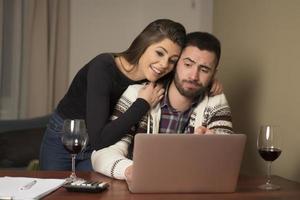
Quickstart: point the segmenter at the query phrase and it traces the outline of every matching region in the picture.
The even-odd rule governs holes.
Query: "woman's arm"
[[[130,133],[131,128],[140,121],[140,119],[148,112],[150,105],[143,99],[134,99],[131,106],[121,111],[123,112],[118,119],[111,121],[110,118],[116,103],[125,89],[127,88],[130,83],[129,81],[125,82],[123,76],[123,80],[116,80],[119,78],[111,68],[116,67],[113,65],[107,66],[101,62],[92,62],[88,72],[87,85],[87,110],[86,117],[90,143],[93,149],[97,150],[111,145],[120,140],[126,133]]]
[[[112,56],[108,54],[103,54],[93,59],[89,64],[89,69],[87,75],[86,114],[86,121],[88,129],[89,139],[92,149],[96,150],[107,147],[117,142],[126,134],[132,132],[131,128],[137,124],[153,105],[156,105],[163,96],[164,89],[160,86],[155,84],[149,84],[142,89],[141,92],[135,91],[135,98],[131,100],[130,104],[131,105],[125,108],[121,106],[119,110],[120,114],[117,119],[112,121],[110,117],[114,110],[116,104],[122,94],[127,88],[130,85],[138,83],[129,79],[119,71]],[[137,82],[142,84],[142,81]]]
[[[99,148],[103,148],[108,146],[115,142],[119,141],[125,134],[130,134],[134,135],[136,133],[138,125],[145,117],[149,108],[157,105],[163,96],[164,88],[163,90],[162,85],[157,85],[150,83],[151,84],[144,85],[138,84],[134,85],[130,85],[127,89],[122,95],[116,104],[112,113],[111,120],[104,128],[101,134],[101,139],[99,144]]]
[[[132,98],[129,106],[125,107],[120,106],[118,112],[118,118],[112,121],[110,117],[113,113],[116,104],[119,98],[129,85],[136,84],[136,82],[130,80],[123,75],[118,70],[112,58],[108,59],[103,59],[103,55],[102,57],[95,59],[89,63],[89,69],[87,79],[86,118],[87,128],[88,126],[89,139],[92,149],[96,150],[110,146],[120,140],[125,134],[134,132],[130,129],[135,126],[146,114],[150,107],[158,103],[163,95],[163,91],[162,87],[154,84],[148,84],[139,94],[138,90],[134,91],[134,98]]]

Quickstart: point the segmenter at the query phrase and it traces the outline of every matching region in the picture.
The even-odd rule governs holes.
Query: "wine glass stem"
[[[72,178],[76,178],[75,167],[75,162],[76,154],[71,154],[72,166],[72,172],[70,177]]]
[[[270,161],[268,161],[267,164],[267,180],[266,184],[271,184],[271,166],[272,162]]]

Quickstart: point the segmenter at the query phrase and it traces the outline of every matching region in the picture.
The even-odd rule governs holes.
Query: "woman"
[[[85,150],[77,155],[76,160],[76,169],[81,170],[92,170],[90,159],[92,150],[104,148],[120,140],[130,129],[135,124],[146,114],[150,107],[155,106],[163,96],[164,90],[161,86],[153,83],[167,74],[173,69],[178,59],[185,42],[186,31],[184,27],[180,24],[171,20],[165,19],[160,19],[149,24],[134,40],[130,46],[126,51],[119,53],[106,53],[98,55],[80,70],[74,78],[68,91],[58,105],[50,120],[41,145],[40,158],[41,169],[46,170],[71,170],[71,164],[70,154],[64,148],[60,138],[64,119],[85,119],[88,130],[89,138],[89,144]],[[149,80],[151,83],[145,86],[139,93],[139,97],[127,111],[119,118],[110,122],[109,118],[114,107],[120,96],[129,85],[141,83]]]

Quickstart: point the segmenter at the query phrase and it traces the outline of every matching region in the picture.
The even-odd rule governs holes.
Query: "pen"
[[[31,187],[37,183],[37,182],[38,181],[34,180],[30,182],[20,188],[20,190],[27,190],[31,188],[33,188]]]
[[[9,196],[0,196],[0,199],[3,200],[13,200],[13,197]]]

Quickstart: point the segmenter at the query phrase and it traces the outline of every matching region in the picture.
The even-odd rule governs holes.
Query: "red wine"
[[[273,161],[277,159],[280,155],[282,151],[280,150],[282,149],[274,148],[261,148],[258,150],[261,157],[266,161]]]
[[[83,147],[83,145],[79,143],[74,143],[72,144],[66,144],[66,145],[64,144],[65,149],[71,154],[76,154],[80,153]]]

